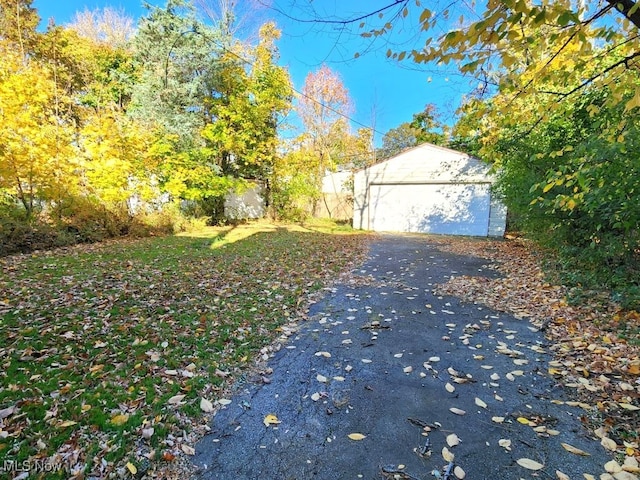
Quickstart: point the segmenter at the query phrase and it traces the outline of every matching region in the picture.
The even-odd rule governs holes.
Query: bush
[[[500,159],[498,191],[504,197],[515,225],[529,236],[554,252],[562,281],[578,291],[609,290],[611,296],[625,308],[640,308],[638,293],[640,286],[640,206],[635,195],[640,189],[640,164],[637,153],[640,149],[640,123],[636,117],[627,117],[624,134],[613,139],[600,134],[607,121],[616,124],[624,117],[624,101],[619,107],[604,109],[597,116],[589,114],[591,101],[608,92],[594,91],[576,103],[565,104],[565,110],[552,116],[528,131],[526,126],[503,131],[495,150]]]
[[[96,201],[85,197],[66,200],[36,217],[27,219],[24,210],[17,205],[5,204],[0,207],[0,256],[46,249],[82,243],[98,242],[106,239],[127,236],[143,237],[153,235],[163,235],[193,230],[202,229],[207,223],[207,217],[194,218],[184,215],[177,204],[165,204],[162,209],[139,214],[134,216],[129,214],[125,207],[108,209]]]
[[[17,253],[27,253],[35,250],[44,249],[69,245],[75,243],[75,239],[64,231],[59,230],[46,223],[40,221],[36,219],[30,221],[9,215],[4,214],[0,216],[0,256],[4,256]]]

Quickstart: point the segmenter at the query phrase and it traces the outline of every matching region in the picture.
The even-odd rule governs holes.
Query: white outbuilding
[[[461,152],[426,143],[405,151],[380,163],[356,172],[354,176],[354,209],[353,228],[377,231],[404,232],[480,236],[503,236],[506,224],[506,208],[492,191],[491,186],[496,179],[490,172],[490,166],[478,159]]]

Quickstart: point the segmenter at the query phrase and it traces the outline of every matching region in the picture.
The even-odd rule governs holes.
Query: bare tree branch
[[[399,5],[406,6],[410,0],[394,0],[393,2],[376,10],[360,16],[342,20],[336,20],[317,18],[306,19],[295,17],[284,11],[274,6],[262,4],[291,20],[302,23],[332,24],[345,25],[361,21],[383,12]],[[259,0],[261,4],[263,2]]]

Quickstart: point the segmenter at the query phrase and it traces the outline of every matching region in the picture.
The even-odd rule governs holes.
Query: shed
[[[263,218],[266,214],[266,189],[260,182],[254,181],[250,181],[245,187],[236,191],[231,191],[225,196],[224,207],[224,211],[226,219],[241,220]]]
[[[321,192],[321,199],[314,214],[318,218],[330,218],[336,220],[343,220],[350,221],[353,217],[352,182],[353,176],[353,172],[348,170],[341,170],[334,172],[327,172],[323,178]]]
[[[380,163],[356,172],[354,176],[354,211],[353,224],[354,228],[378,231],[411,232],[458,235],[485,236],[503,236],[506,223],[506,208],[492,191],[491,186],[496,179],[490,172],[490,166],[478,159],[461,152],[426,143],[405,151]]]

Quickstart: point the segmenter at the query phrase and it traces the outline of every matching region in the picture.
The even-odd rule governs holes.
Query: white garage
[[[463,153],[430,144],[422,144],[380,163],[356,172],[354,176],[354,215],[353,224],[355,228],[377,231],[404,232],[481,236],[501,236],[505,233],[506,209],[492,193],[491,188],[494,178],[489,173],[490,166]]]

